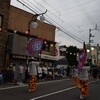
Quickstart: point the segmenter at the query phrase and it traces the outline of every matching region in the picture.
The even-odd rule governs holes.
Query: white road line
[[[60,93],[66,91],[76,88],[77,87],[72,87],[58,91],[54,92],[44,95],[36,97],[32,99],[29,100],[34,100],[38,99],[49,96]]]
[[[24,84],[19,86],[14,86],[8,87],[0,88],[0,90],[4,90],[17,88],[29,86],[26,84],[25,86]],[[59,80],[49,81],[37,83],[39,85],[44,84],[57,82],[65,80],[68,80],[66,79],[63,79]]]
[[[20,86],[14,86],[8,87],[0,88],[0,92],[2,90],[12,89],[22,87],[28,86],[26,85],[22,85]]]
[[[62,81],[67,80],[69,79],[62,79],[60,80],[56,80],[43,82],[37,83],[38,84],[42,84],[53,83]]]
[[[78,87],[75,86],[73,87],[71,87],[58,91],[47,94],[40,96],[30,99],[31,100],[35,100],[45,97],[53,95],[66,91],[71,90]],[[89,83],[89,84],[95,82],[97,81],[92,81],[90,82]]]

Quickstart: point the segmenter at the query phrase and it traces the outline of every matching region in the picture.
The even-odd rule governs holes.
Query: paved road
[[[2,87],[4,88],[0,88],[0,100],[57,100],[55,99],[60,100],[80,100],[79,97],[79,89],[75,87],[72,86],[72,82],[73,81],[64,79],[62,80],[58,80],[46,82],[38,83],[38,90],[36,92],[32,93],[28,92],[28,87],[26,85],[20,86],[10,87],[6,88]],[[95,81],[97,82],[91,82],[89,85],[89,97],[88,97],[83,100],[100,100],[100,81]]]

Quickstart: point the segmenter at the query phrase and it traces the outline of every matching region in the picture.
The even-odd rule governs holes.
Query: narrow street
[[[59,80],[49,81],[45,82],[37,83],[38,84],[37,87],[38,88],[36,92],[30,93],[32,92],[28,92],[28,88],[27,85],[18,86],[8,87],[4,87],[2,88],[1,86],[0,91],[0,99],[3,100],[57,100],[55,99],[60,100],[80,100],[79,95],[79,89],[75,87],[72,86],[72,82],[71,80],[61,79],[63,80]],[[83,99],[86,100],[100,100],[100,81],[93,81],[89,82],[89,97]]]

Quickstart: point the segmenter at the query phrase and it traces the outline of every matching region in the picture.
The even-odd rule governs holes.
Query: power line
[[[80,10],[84,15],[91,24],[94,24],[95,23],[91,17],[89,15],[86,10],[83,10],[85,9],[81,6],[79,4],[80,1],[78,0],[74,0],[75,4],[77,5]]]
[[[84,43],[80,41],[81,39],[79,40],[75,38],[70,32],[68,32],[68,31],[66,32],[64,31],[64,28],[57,23],[52,19],[53,22],[55,22],[58,25],[57,27],[61,27],[59,28],[61,32],[61,31],[67,35],[77,41],[81,43]],[[24,4],[25,2],[23,3],[20,1],[21,4],[24,4],[24,6],[26,6],[29,10],[34,11],[26,5]],[[50,19],[52,18],[49,17]],[[19,0],[16,0],[19,1]],[[35,12],[36,13],[36,12]],[[53,25],[54,25],[54,24]],[[68,33],[67,32],[68,32]],[[70,34],[69,33],[70,33]],[[71,35],[70,35],[71,34]]]
[[[85,41],[81,39],[73,34],[72,35],[80,40]],[[57,25],[59,24],[55,22],[55,20],[52,19],[48,16],[51,20],[53,20],[53,23],[54,21]],[[44,8],[46,8],[40,4],[39,3],[35,1],[37,3]],[[58,16],[56,16],[56,15],[52,13],[54,15],[58,18]],[[68,30],[67,32],[71,34]],[[60,27],[62,27],[61,24]],[[31,1],[30,3],[32,3]],[[28,1],[29,1],[30,0],[28,0]],[[72,27],[72,26],[71,25],[71,27]]]
[[[60,10],[61,14],[62,13],[68,10],[73,9],[78,7],[79,6],[75,5],[74,6],[63,9]],[[91,0],[83,3],[80,3],[80,7],[82,5],[88,4],[94,2],[95,2],[95,0]]]
[[[48,10],[50,13],[56,17],[63,22],[63,20],[59,17],[49,10]],[[35,2],[42,7],[46,9],[46,8],[36,1],[34,0],[34,2]],[[29,3],[34,4],[32,2]],[[30,0],[28,0],[28,1],[29,1]],[[39,10],[40,10],[40,9],[39,8]],[[59,14],[60,16],[60,13]]]
[[[60,16],[60,12],[55,9],[51,4],[50,6],[50,1],[48,4],[45,0],[41,0],[50,7],[53,8]]]
[[[16,0],[24,6],[28,8],[28,9],[36,14],[36,12],[29,7],[27,6],[19,0]],[[23,1],[24,0],[22,0],[22,1]]]

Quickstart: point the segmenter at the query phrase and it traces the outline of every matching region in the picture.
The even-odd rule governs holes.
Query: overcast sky
[[[89,29],[94,29],[91,32],[92,35],[94,35],[94,37],[91,37],[91,41],[92,40],[95,42],[90,44],[93,45],[97,45],[98,42],[100,45],[100,4],[100,0],[18,0],[20,1],[26,5],[30,8],[37,13],[40,13],[45,12],[46,8],[48,10],[46,14],[43,16],[45,16],[47,21],[54,25],[58,27],[58,29],[56,31],[56,37],[55,41],[60,43],[60,45],[65,45],[69,46],[70,45],[74,45],[78,47],[82,47],[82,43],[84,40],[87,44],[89,41]],[[23,5],[16,0],[11,0],[11,5],[13,5],[20,8],[30,12],[30,10],[28,9]],[[99,29],[99,30],[94,30],[96,25],[97,23],[97,29]],[[33,14],[35,13],[33,12],[32,12]]]

